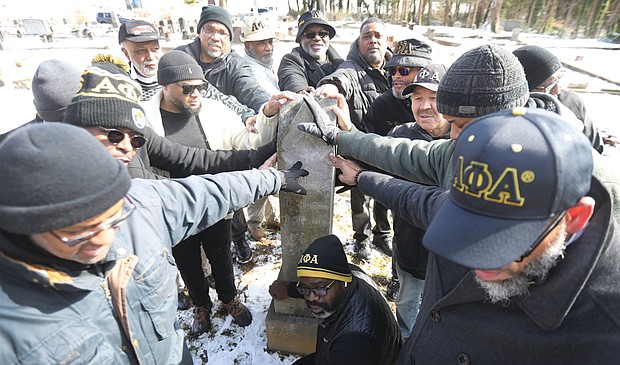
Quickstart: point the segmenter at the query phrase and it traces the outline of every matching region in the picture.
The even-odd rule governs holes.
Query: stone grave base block
[[[314,352],[316,347],[316,338],[317,328],[322,319],[298,316],[276,313],[274,309],[273,300],[266,315],[267,348],[270,350],[275,350],[287,353],[306,355]]]

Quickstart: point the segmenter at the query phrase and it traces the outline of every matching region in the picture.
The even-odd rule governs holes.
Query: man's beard
[[[246,50],[251,57],[266,65],[271,66],[272,66],[273,62],[273,54],[265,55],[267,56],[262,56],[256,52],[255,52],[253,48],[250,47]]]
[[[302,45],[302,49],[315,60],[319,60],[323,59],[326,55],[326,54],[328,47],[324,45],[319,51],[315,51],[311,46],[311,44],[306,45],[304,44],[300,44]]]
[[[528,293],[529,286],[534,279],[540,279],[545,278],[550,271],[564,255],[566,238],[566,225],[562,223],[559,233],[550,246],[537,257],[523,267],[522,271],[509,279],[496,282],[485,281],[474,276],[475,281],[486,293],[492,303],[505,303],[509,302],[511,298]]]
[[[133,65],[138,74],[146,78],[156,77],[157,75],[157,67],[153,69],[149,68],[146,64],[142,65],[134,64]]]
[[[202,107],[202,103],[198,108],[194,109],[193,110],[190,106],[183,103],[175,99],[172,103],[179,111],[181,113],[188,116],[192,116],[197,115],[200,113]]]
[[[307,300],[305,300],[307,306],[310,307],[310,303],[315,306],[321,306],[324,310],[320,313],[316,313],[312,312],[313,315],[318,318],[326,318],[330,316],[338,311],[342,305],[344,301],[345,295],[343,292],[339,297],[335,298],[331,304],[315,302],[311,302]]]
[[[398,99],[403,100],[407,98],[403,96],[402,92],[404,89],[404,88],[400,91],[395,90],[395,88],[393,87],[391,88],[392,94],[396,99]]]

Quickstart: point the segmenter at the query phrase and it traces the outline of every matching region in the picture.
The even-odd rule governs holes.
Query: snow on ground
[[[245,265],[235,265],[236,278],[242,299],[252,312],[254,320],[250,326],[243,328],[233,323],[231,317],[217,311],[219,304],[213,289],[211,294],[215,304],[213,327],[210,333],[188,341],[196,364],[204,363],[207,357],[210,364],[255,364],[259,365],[286,364],[293,362],[297,357],[266,350],[265,318],[271,299],[267,291],[269,285],[276,279],[281,263],[280,237],[278,232],[269,232],[268,240],[252,243],[255,255],[252,263]],[[85,68],[93,56],[101,52],[110,52],[122,57],[115,34],[107,34],[93,40],[83,39],[61,39],[53,43],[44,44],[35,38],[7,39],[4,43],[5,51],[0,51],[0,78],[7,84],[0,88],[0,134],[33,119],[35,114],[31,92],[26,88],[39,63],[50,58],[58,58],[74,64],[81,69]],[[570,70],[562,81],[567,84],[588,83],[586,93],[580,93],[599,128],[609,130],[614,136],[620,136],[620,128],[615,107],[620,105],[620,95],[598,92],[602,89],[618,89],[618,85]],[[616,66],[619,62],[620,51],[579,48],[596,44],[594,40],[580,40],[570,41],[544,38],[545,46],[553,49],[563,61],[577,62],[580,57],[590,71],[601,71],[607,79],[620,80],[620,72]],[[457,37],[471,31],[452,28],[448,30],[441,28],[437,32],[450,32],[461,45],[450,47],[431,42],[435,61],[448,65],[464,51],[490,40],[485,34],[478,38]],[[334,232],[345,244],[345,249],[351,261],[353,250],[348,193],[336,195],[334,214]],[[380,285],[386,286],[389,275],[390,260],[378,252],[374,252],[370,263],[358,262]],[[350,43],[357,35],[359,24],[342,24],[337,29],[338,34],[332,43],[342,57],[346,57]],[[411,30],[389,25],[389,30],[396,40],[415,36],[424,39],[425,27],[417,27]],[[288,34],[276,47],[276,61],[296,45]],[[192,310],[178,312],[178,318],[182,326],[187,329],[191,324]],[[162,47],[167,50],[188,42],[178,39],[162,43]],[[519,46],[514,42],[504,40],[493,40],[512,50]],[[539,42],[535,38],[540,36],[521,34],[521,40]],[[242,51],[241,45],[233,45],[237,51]]]

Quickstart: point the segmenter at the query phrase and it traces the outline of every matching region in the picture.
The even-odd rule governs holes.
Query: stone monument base
[[[273,300],[266,315],[267,348],[271,350],[276,350],[288,353],[306,355],[314,352],[316,347],[316,336],[318,324],[323,320],[319,318],[307,317],[276,313],[274,309]]]

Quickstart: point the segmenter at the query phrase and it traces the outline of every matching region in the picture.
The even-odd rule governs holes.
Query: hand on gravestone
[[[284,170],[277,170],[280,174],[281,180],[281,186],[280,191],[290,192],[295,193],[301,195],[306,195],[306,189],[298,183],[297,179],[304,176],[306,176],[310,173],[306,170],[301,168],[302,166],[301,161],[297,161],[291,168]]]
[[[312,114],[314,119],[313,123],[302,123],[298,124],[298,128],[302,131],[313,135],[322,139],[330,145],[336,145],[336,138],[339,131],[338,127],[335,122],[331,120],[327,114],[315,100],[311,95],[304,95],[303,100],[308,106]]]

